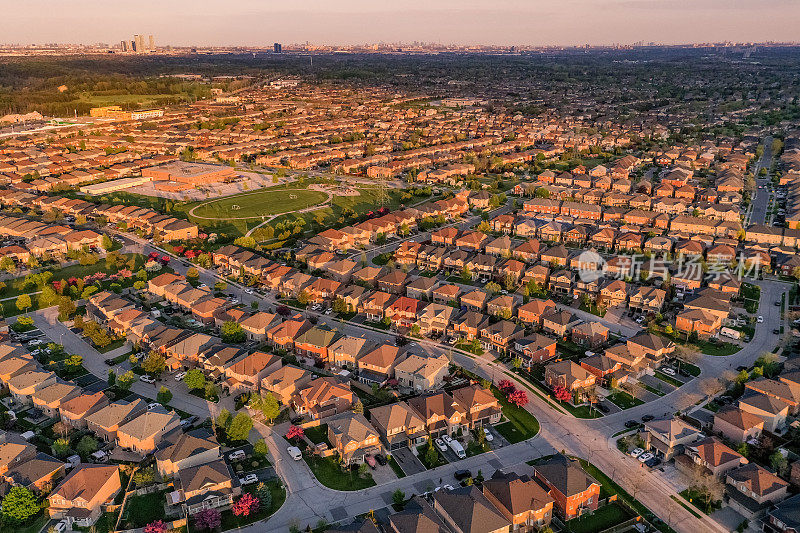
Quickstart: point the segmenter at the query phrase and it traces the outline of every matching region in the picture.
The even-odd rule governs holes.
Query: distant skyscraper
[[[123,52],[128,52],[129,50],[130,42],[126,40],[122,40],[120,44]]]
[[[274,43],[274,53],[282,53],[282,47],[281,43]]]
[[[149,36],[148,43],[148,49],[150,50],[154,50],[155,48],[155,44],[154,37],[151,33]]]
[[[136,34],[134,36],[134,51],[138,53],[142,53],[145,49],[144,44],[144,38],[142,35]]]

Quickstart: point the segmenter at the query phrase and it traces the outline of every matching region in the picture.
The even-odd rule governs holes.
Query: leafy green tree
[[[265,418],[271,422],[280,415],[280,406],[278,401],[271,392],[268,392],[264,395],[260,396],[254,395],[251,401],[251,407],[260,411],[261,411]]]
[[[27,488],[20,486],[13,486],[2,501],[2,515],[5,521],[10,524],[20,524],[25,522],[39,512],[41,507],[34,494]]]
[[[28,312],[26,311],[32,306],[32,302],[30,296],[26,294],[20,294],[16,300],[15,304],[17,309],[20,311]]]
[[[101,238],[101,245],[103,249],[107,251],[112,249],[114,244],[113,245],[113,241],[107,234],[103,234]]]
[[[8,273],[12,273],[16,271],[16,265],[12,258],[5,255],[0,261],[0,269],[7,271]]]
[[[107,381],[109,386],[114,386],[116,382],[116,373],[111,369],[109,369],[108,373],[108,377]]]
[[[426,466],[431,467],[437,464],[438,460],[438,453],[435,448],[432,438],[428,438],[428,445],[425,454],[425,460]]]
[[[393,504],[399,507],[403,505],[405,501],[405,493],[399,489],[398,489],[392,494],[392,498]]]
[[[54,454],[58,457],[64,457],[70,453],[69,439],[62,437],[54,441],[51,447]]]
[[[75,354],[77,355],[72,355],[65,359],[64,362],[65,369],[69,372],[75,372],[79,370],[82,364],[83,358],[82,356]]]
[[[230,343],[241,343],[246,339],[246,335],[242,327],[239,323],[232,321],[225,321],[221,328],[221,334],[223,342]]]
[[[132,370],[130,370],[125,373],[117,376],[116,381],[117,387],[121,389],[126,391],[130,389],[133,383],[136,379],[136,376]]]
[[[221,428],[227,429],[231,422],[232,418],[231,413],[227,409],[223,408],[217,416],[216,421],[216,425]]]
[[[253,427],[253,421],[246,413],[239,413],[233,418],[227,431],[228,438],[233,441],[241,441],[246,440]]]
[[[85,435],[81,439],[76,446],[76,452],[82,456],[82,457],[86,457],[93,453],[97,451],[99,446],[96,439],[89,435]]]
[[[141,366],[144,371],[150,374],[157,375],[161,374],[166,368],[165,356],[154,350],[149,352]]]
[[[76,311],[76,307],[72,299],[68,296],[61,296],[58,301],[59,316],[59,320],[65,321],[72,317]]]
[[[204,388],[206,379],[204,373],[199,369],[193,369],[188,371],[184,377],[184,381],[190,390],[196,390]]]
[[[159,391],[157,395],[157,401],[162,404],[166,405],[171,401],[173,397],[173,393],[166,387],[162,386]]]
[[[196,267],[192,267],[187,270],[186,275],[187,280],[192,281],[197,281],[199,278],[199,272],[197,268]]]
[[[260,457],[264,457],[269,453],[268,447],[263,438],[255,442],[253,446],[253,451],[256,456]]]

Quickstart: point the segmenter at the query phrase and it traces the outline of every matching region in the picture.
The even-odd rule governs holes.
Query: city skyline
[[[185,0],[162,2],[146,0],[128,6],[90,0],[55,3],[45,0],[32,0],[23,4],[4,1],[0,32],[4,44],[63,43],[67,44],[116,43],[132,34],[156,34],[159,45],[188,46],[272,46],[273,42],[350,46],[366,43],[428,42],[447,45],[554,46],[628,44],[641,41],[674,44],[718,42],[784,42],[797,40],[796,28],[800,25],[800,3],[789,0],[696,0],[617,0],[602,3],[596,0],[566,0],[555,5],[542,1],[503,0],[488,6],[476,0],[442,0],[433,7],[417,0],[405,3],[402,9],[387,2],[367,2],[363,0],[346,0],[333,7],[321,0],[312,0],[297,6],[251,0],[189,2]]]

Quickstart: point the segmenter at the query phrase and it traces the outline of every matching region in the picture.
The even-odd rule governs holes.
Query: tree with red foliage
[[[523,390],[516,390],[508,395],[508,401],[518,407],[524,407],[528,402],[528,398],[526,392]]]
[[[249,493],[244,493],[238,501],[233,504],[232,509],[233,513],[237,516],[245,516],[245,517],[258,512],[260,506],[260,502],[256,497]]]
[[[509,379],[505,379],[498,382],[498,389],[505,394],[508,395],[514,392],[516,389],[515,385]]]
[[[560,386],[556,386],[552,389],[557,400],[564,401],[569,401],[572,399],[572,395],[570,391],[564,387]]]
[[[144,533],[166,533],[167,529],[168,529],[165,523],[161,520],[157,520],[152,522],[144,527]]]
[[[173,247],[173,252],[178,255],[182,254],[183,253],[185,249],[184,246],[180,245],[177,245]]]
[[[298,426],[292,425],[289,429],[286,434],[286,438],[289,440],[293,440],[302,439],[304,436],[304,431],[302,427]]]
[[[208,509],[195,514],[195,528],[202,530],[204,529],[215,530],[221,525],[221,513],[215,509]]]

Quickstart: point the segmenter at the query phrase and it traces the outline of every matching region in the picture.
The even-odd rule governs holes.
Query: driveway
[[[425,472],[426,468],[416,456],[411,452],[410,448],[403,448],[392,451],[392,456],[407,476]]]

